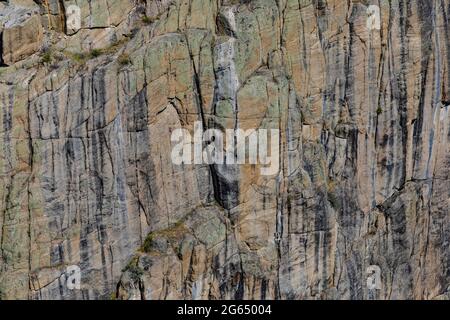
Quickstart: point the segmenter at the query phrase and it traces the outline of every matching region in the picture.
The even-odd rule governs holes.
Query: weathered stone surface
[[[63,299],[212,299],[448,299],[450,284],[450,144],[448,22],[450,1],[381,1],[380,24],[367,22],[369,4],[378,5],[379,1],[301,0],[155,1],[138,4],[126,1],[81,1],[83,28],[75,33],[46,27],[47,56],[39,62],[29,58],[0,71],[0,298]],[[261,175],[261,165],[174,165],[171,160],[171,132],[180,127],[194,133],[196,120],[202,122],[205,128],[280,129],[280,169],[272,176]],[[366,284],[369,265],[381,268],[381,289],[369,290]],[[69,290],[67,267],[75,265],[81,267],[81,290]],[[58,17],[58,8],[50,5],[51,14]]]
[[[32,9],[19,7],[5,6],[0,13],[1,56],[1,63],[8,65],[14,64],[16,62],[25,59],[39,50],[43,43],[43,30],[39,16],[36,11],[37,8]]]

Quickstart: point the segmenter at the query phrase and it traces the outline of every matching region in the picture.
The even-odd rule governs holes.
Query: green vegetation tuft
[[[121,48],[122,48],[125,43],[130,40],[130,37],[126,37],[120,41],[116,41],[109,46],[101,49],[93,49],[87,53],[81,52],[75,52],[65,51],[64,54],[67,57],[77,64],[85,64],[88,60],[93,59],[99,57],[103,55],[109,55],[114,54]],[[127,60],[127,55],[122,57],[120,64],[124,65],[130,63],[132,62]]]
[[[377,115],[381,115],[383,113],[383,109],[380,107],[378,107],[376,111]]]
[[[125,66],[131,64],[131,60],[128,54],[122,53],[118,58],[118,62],[121,66]]]
[[[142,269],[139,266],[135,265],[137,266],[132,266],[127,270],[133,282],[139,282],[140,279],[144,273]]]
[[[41,58],[42,63],[50,63],[52,60],[52,53],[50,51],[46,51],[42,56],[42,60]]]
[[[89,54],[91,58],[95,58],[101,56],[103,53],[104,52],[100,49],[93,49],[89,52],[91,53]]]
[[[155,237],[156,236],[152,233],[150,233],[146,238],[142,247],[142,251],[147,253],[151,252],[152,247],[153,245],[153,241]]]
[[[151,18],[145,15],[145,16],[142,17],[142,22],[145,24],[150,24],[154,22],[155,21]]]
[[[78,64],[84,64],[88,58],[87,55],[81,52],[77,52],[75,53],[67,53],[66,55],[74,62]]]
[[[141,250],[146,253],[151,253],[153,249],[153,244],[155,239],[159,238],[163,238],[167,239],[171,243],[175,242],[178,240],[186,233],[187,229],[183,221],[179,221],[170,227],[166,229],[150,233],[145,240]]]
[[[123,272],[128,272],[133,282],[138,282],[143,274],[144,274],[144,271],[138,266],[139,258],[138,256],[135,256],[127,265],[122,271]]]

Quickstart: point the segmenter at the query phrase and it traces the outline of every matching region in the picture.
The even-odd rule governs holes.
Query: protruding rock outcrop
[[[7,65],[11,65],[19,61],[27,58],[38,51],[42,47],[44,38],[43,33],[43,29],[37,6],[34,8],[28,8],[9,6],[5,6],[4,4],[0,4],[0,28],[1,44],[0,48],[1,52],[1,58],[0,63]]]

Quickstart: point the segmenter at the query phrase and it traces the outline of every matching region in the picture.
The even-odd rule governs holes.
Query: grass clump
[[[97,58],[103,55],[110,55],[114,54],[131,38],[125,37],[124,39],[117,41],[113,42],[111,45],[101,49],[93,49],[86,53],[84,52],[76,52],[64,51],[64,55],[69,58],[74,62],[78,64],[85,64],[88,60],[92,59]],[[129,63],[126,58],[128,56],[124,56],[122,60],[121,64],[124,65]]]
[[[120,40],[114,42],[109,46],[103,49],[102,48],[102,53],[105,54],[113,54],[119,50],[130,38],[128,37],[129,38],[124,38]]]
[[[142,17],[142,22],[145,24],[150,24],[154,22],[154,19],[151,18],[146,15]]]
[[[383,109],[380,107],[378,107],[376,111],[377,115],[381,115],[383,113]]]
[[[84,64],[88,58],[88,57],[85,53],[79,52],[74,52],[76,53],[68,52],[70,53],[66,53],[66,57],[67,56],[74,62],[78,64]]]
[[[52,54],[49,50],[47,51],[43,53],[45,54],[43,54],[41,59],[42,63],[51,63],[52,59]]]
[[[89,52],[91,53],[89,54],[91,58],[95,58],[101,56],[103,53],[104,52],[100,49],[93,49]]]
[[[78,52],[66,52],[65,54],[74,62],[78,64],[82,64],[86,63],[87,60],[99,57],[103,54],[103,51],[99,49],[94,49],[89,52],[90,53]]]
[[[142,247],[142,251],[147,253],[151,252],[153,244],[153,243],[155,236],[153,233],[150,233],[146,238]]]
[[[131,64],[131,60],[128,54],[123,53],[118,57],[118,61],[119,65],[124,66]]]

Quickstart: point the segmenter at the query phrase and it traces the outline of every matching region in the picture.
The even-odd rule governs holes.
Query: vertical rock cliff
[[[450,299],[450,0],[149,0],[145,1],[113,0],[1,0],[0,4],[0,299]],[[229,164],[173,165],[171,133],[181,127],[193,134],[199,122],[205,129],[279,129],[279,146],[271,151],[280,158],[279,170],[272,175],[261,175],[262,164],[233,165]],[[82,288],[72,290],[67,285],[69,265],[80,267]],[[381,286],[375,289],[367,287],[368,271],[375,265],[380,270]]]

